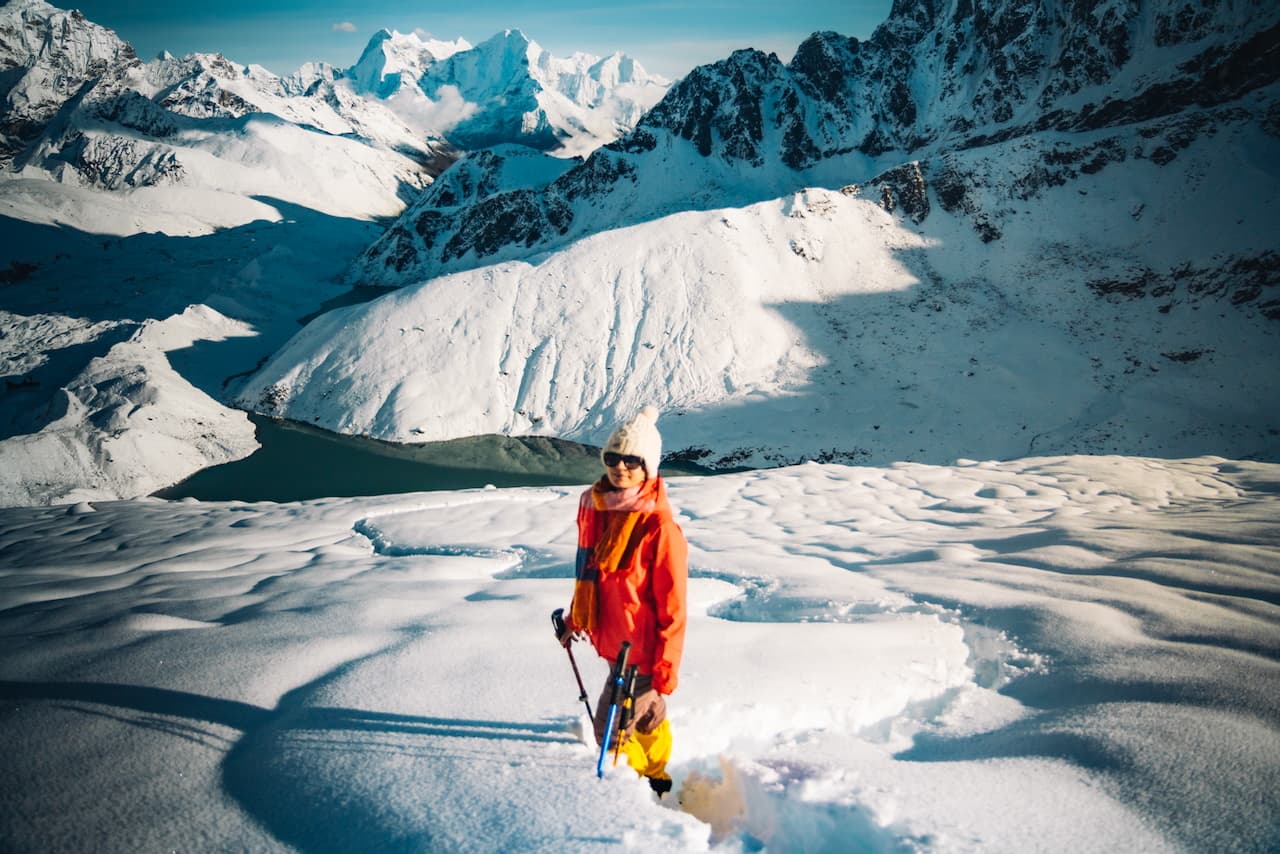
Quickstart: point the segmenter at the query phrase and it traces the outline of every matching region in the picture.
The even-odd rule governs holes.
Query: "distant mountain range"
[[[669,85],[626,56],[555,58],[517,31],[506,31],[474,48],[464,41],[429,41],[384,30],[374,36],[358,62],[347,70],[314,63],[283,79],[257,66],[242,66],[219,54],[167,55],[142,63],[128,44],[76,11],[63,11],[39,0],[16,0],[0,9],[0,165],[25,176],[44,174],[59,180],[110,190],[173,184],[236,191],[229,173],[277,172],[285,159],[296,174],[310,163],[349,163],[360,184],[338,183],[323,172],[292,184],[328,185],[330,196],[353,195],[373,213],[384,214],[402,202],[406,189],[421,188],[465,150],[513,141],[564,156],[585,153],[629,130]],[[259,191],[289,187],[272,188],[272,175],[260,175]],[[315,207],[316,198],[296,198]],[[297,158],[299,147],[314,153]]]

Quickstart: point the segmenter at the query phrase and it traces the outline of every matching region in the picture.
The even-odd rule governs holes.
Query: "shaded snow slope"
[[[60,389],[48,406],[48,422],[32,433],[22,433],[0,442],[0,493],[6,504],[39,504],[53,497],[64,502],[147,494],[209,466],[241,458],[257,448],[252,425],[243,413],[227,409],[176,373],[165,354],[200,341],[218,342],[230,337],[255,334],[246,324],[233,321],[202,305],[162,321],[145,320],[128,339],[112,346]]]
[[[227,210],[215,199],[193,192],[182,197],[188,208],[183,220],[170,220],[166,212],[180,196],[152,197],[163,190],[136,193],[132,205],[105,205],[97,194],[44,181],[23,182],[20,212],[0,200],[0,227],[8,238],[0,249],[0,269],[6,275],[0,297],[0,505],[73,501],[78,494],[102,498],[137,497],[171,484],[208,465],[243,457],[258,447],[246,415],[223,405],[239,383],[300,328],[300,321],[348,293],[338,282],[342,260],[370,238],[377,226],[364,221],[331,217],[264,197],[245,210]],[[192,236],[132,233],[160,222]],[[18,217],[38,209],[49,221],[22,222]],[[234,226],[241,215],[256,221]]]
[[[1178,461],[1110,457],[856,468],[828,464],[671,482],[671,497],[691,546],[690,623],[680,687],[671,699],[676,797],[661,803],[625,768],[596,779],[572,672],[547,618],[571,596],[576,488],[488,490],[278,505],[143,501],[0,510],[0,682],[8,772],[0,781],[0,835],[15,849],[479,850],[847,850],[944,852],[1274,850],[1280,824],[1277,719],[1280,468],[1213,458]],[[593,694],[605,667],[580,643],[573,648]]]
[[[553,252],[434,278],[371,303],[316,320],[245,385],[241,405],[343,431],[394,440],[451,438],[489,432],[554,435],[599,444],[615,421],[650,401],[664,410],[665,447],[716,465],[780,463],[805,458],[884,461],[1006,458],[1042,452],[1115,452],[1178,456],[1226,450],[1238,457],[1278,455],[1280,409],[1269,389],[1279,375],[1276,222],[1280,220],[1280,139],[1247,119],[1223,123],[1211,139],[1184,139],[1164,166],[1152,159],[1181,125],[1175,124],[1123,154],[1110,133],[1018,139],[903,168],[842,192],[814,189],[743,207],[673,214],[581,239]],[[1061,154],[1053,170],[1040,160],[1047,147]]]

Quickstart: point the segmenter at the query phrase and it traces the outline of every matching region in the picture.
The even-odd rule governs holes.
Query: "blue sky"
[[[891,0],[750,0],[743,2],[664,0],[607,3],[602,0],[464,0],[453,2],[378,0],[323,3],[292,0],[210,0],[195,3],[166,0],[52,0],[60,8],[78,8],[91,20],[116,31],[146,61],[163,49],[180,56],[193,52],[219,52],[242,64],[257,63],[278,74],[290,74],[306,61],[326,61],[341,67],[354,64],[371,35],[381,27],[406,32],[421,31],[441,39],[465,38],[474,45],[505,29],[517,28],[558,57],[581,51],[603,56],[621,49],[651,71],[678,78],[694,66],[725,57],[734,49],[748,46],[774,52],[787,61],[800,41],[816,30],[830,30],[864,39],[887,17]]]

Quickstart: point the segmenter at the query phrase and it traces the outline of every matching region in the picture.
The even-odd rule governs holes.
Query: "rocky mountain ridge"
[[[118,67],[138,62],[133,49],[108,30],[86,20],[80,12],[58,10],[43,3],[18,2],[8,4],[0,15],[0,94],[4,109],[0,115],[0,166],[12,163],[13,157],[51,121],[63,104],[77,95],[85,85]]]
[[[222,403],[344,432],[408,443],[493,433],[601,442],[612,424],[649,402],[662,408],[669,453],[717,468],[824,460],[878,464],[1067,453],[1280,458],[1275,397],[1280,309],[1280,129],[1275,56],[1277,10],[1250,0],[1044,3],[945,1],[899,5],[869,40],[817,32],[787,62],[744,49],[688,75],[626,135],[579,161],[508,143],[468,154],[427,184],[430,158],[452,159],[447,139],[423,134],[429,115],[393,110],[421,92],[420,78],[465,53],[401,62],[397,86],[361,93],[345,70],[313,64],[284,79],[213,56],[127,60],[116,70],[55,91],[56,112],[18,152],[24,172],[4,174],[2,202],[27,213],[20,234],[49,240],[49,252],[15,251],[5,281],[6,399],[17,404],[73,396],[83,404],[11,421],[0,451],[23,502],[70,495],[86,483],[124,496],[133,466],[106,441],[175,443],[167,478],[248,450],[243,412],[219,445],[190,401]],[[176,350],[153,359],[110,339],[140,317],[168,318],[187,305]],[[459,61],[437,90],[436,117],[475,117],[462,93],[473,70]],[[97,240],[97,234],[172,233],[191,211],[207,240]],[[64,224],[87,210],[98,218],[80,229],[83,257],[63,258]],[[42,94],[38,60],[1,78],[10,89]],[[348,272],[353,283],[404,288],[343,291],[337,271],[381,231]],[[500,60],[524,69],[529,49],[505,32]],[[592,74],[624,86],[625,63],[602,60]],[[250,207],[225,213],[203,188],[234,195]],[[112,364],[84,369],[73,360],[86,351]],[[390,230],[368,219],[393,214],[415,200]]]
[[[1022,0],[980,4],[967,0],[901,1],[866,42],[825,31],[805,39],[788,65],[761,51],[741,50],[722,61],[694,69],[639,121],[634,131],[529,197],[527,188],[460,207],[430,208],[425,199],[406,210],[400,221],[354,263],[347,277],[354,283],[396,285],[561,246],[599,229],[628,225],[668,211],[753,201],[802,187],[862,183],[916,160],[940,207],[966,211],[983,240],[999,239],[999,210],[978,210],[950,153],[1038,135],[1045,150],[1039,175],[1061,177],[1064,147],[1097,170],[1109,157],[1088,134],[1143,123],[1140,148],[1117,140],[1116,151],[1135,157],[1166,157],[1188,136],[1220,120],[1275,121],[1274,86],[1280,74],[1280,11],[1258,0],[1099,0],[1061,5]],[[701,194],[684,187],[653,188],[658,174],[698,163],[710,185]],[[1265,92],[1258,105],[1209,115],[1213,108],[1239,101],[1256,92]],[[1028,174],[1013,180],[1024,193],[1038,178]]]

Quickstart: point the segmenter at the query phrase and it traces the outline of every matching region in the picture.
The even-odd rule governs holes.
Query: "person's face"
[[[642,461],[639,457],[609,453],[605,455],[605,468],[606,474],[612,486],[619,489],[626,489],[641,485],[646,480],[646,472]]]

